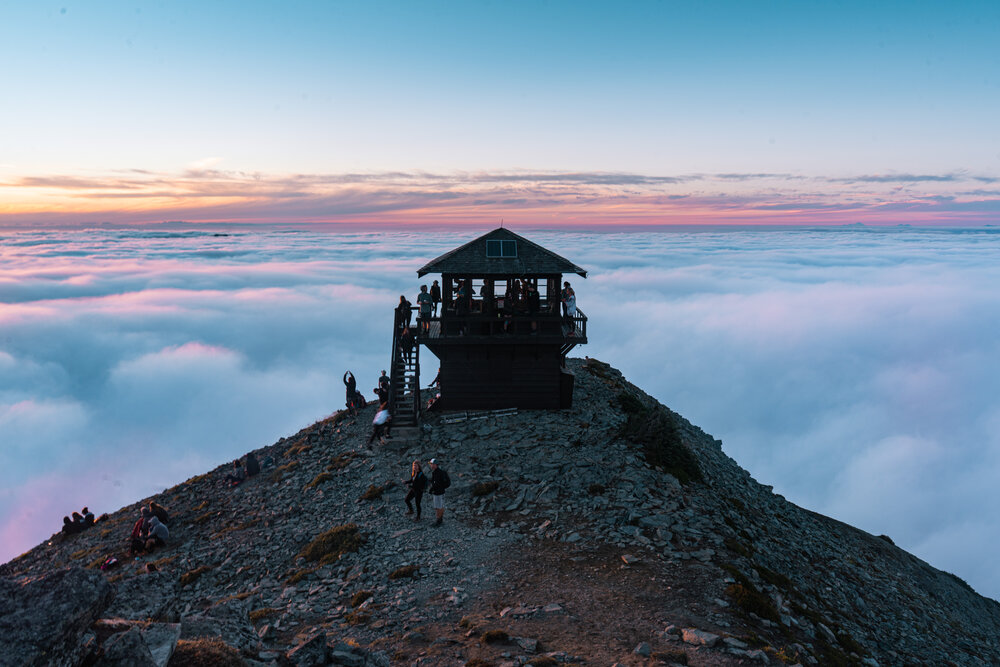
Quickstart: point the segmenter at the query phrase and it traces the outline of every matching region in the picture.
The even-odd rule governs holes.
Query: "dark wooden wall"
[[[440,359],[442,408],[446,410],[470,410],[515,407],[522,409],[559,409],[565,402],[562,374],[559,347],[555,345],[528,345],[522,343],[514,345],[448,345],[432,346],[432,351]]]

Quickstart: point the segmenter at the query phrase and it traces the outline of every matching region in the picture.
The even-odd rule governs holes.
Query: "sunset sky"
[[[768,2],[513,2],[283,2],[62,2],[0,3],[0,124],[0,227],[132,225],[168,221],[394,226],[411,223],[492,225],[497,219],[547,226],[756,222],[985,225],[1000,218],[1000,9],[996,2]]]

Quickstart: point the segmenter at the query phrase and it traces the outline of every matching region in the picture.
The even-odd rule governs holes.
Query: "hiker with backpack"
[[[443,522],[444,508],[444,495],[446,490],[450,485],[450,478],[447,472],[439,466],[435,458],[432,458],[429,462],[432,472],[430,483],[430,492],[432,496],[432,505],[435,510],[436,516],[436,520],[434,526],[441,526]]]

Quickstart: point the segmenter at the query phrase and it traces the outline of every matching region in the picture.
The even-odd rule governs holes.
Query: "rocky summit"
[[[967,584],[878,537],[796,506],[757,482],[722,451],[722,444],[648,396],[606,364],[591,359],[568,362],[577,379],[572,410],[510,413],[430,413],[417,431],[368,446],[374,405],[355,418],[340,412],[256,452],[264,471],[236,487],[226,485],[227,465],[117,511],[82,533],[54,538],[3,566],[0,579],[0,662],[4,665],[475,665],[651,664],[954,665],[1000,664],[1000,604],[975,593]],[[429,495],[420,522],[404,512],[410,462],[435,457],[452,478],[443,525],[436,528]],[[141,506],[152,500],[168,508],[170,536],[167,546],[137,560],[127,556],[128,536]],[[102,572],[100,566],[113,554],[121,564]]]

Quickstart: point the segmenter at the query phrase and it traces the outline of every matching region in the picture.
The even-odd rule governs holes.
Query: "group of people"
[[[88,507],[83,507],[81,511],[72,513],[72,519],[68,516],[63,518],[63,525],[61,530],[63,534],[69,535],[81,532],[86,529],[93,526],[97,521],[93,513],[89,511]]]
[[[242,483],[247,479],[260,473],[261,469],[260,463],[253,452],[249,452],[246,456],[246,460],[245,465],[241,463],[239,459],[233,460],[231,472],[226,476],[225,480],[228,486],[235,487]]]
[[[168,524],[170,519],[167,510],[157,503],[151,501],[147,506],[143,506],[140,511],[140,516],[134,523],[130,537],[129,554],[135,556],[152,552],[159,547],[166,546],[169,536]]]
[[[429,490],[432,497],[432,506],[435,510],[436,518],[434,526],[442,526],[445,506],[444,499],[445,491],[450,485],[450,478],[445,470],[438,465],[437,460],[433,458],[427,463],[432,470],[429,482],[423,471],[419,459],[412,462],[410,479],[404,482],[410,487],[404,499],[407,507],[406,515],[413,514],[415,505],[415,514],[414,521],[419,521],[421,516],[421,502],[425,491]]]

